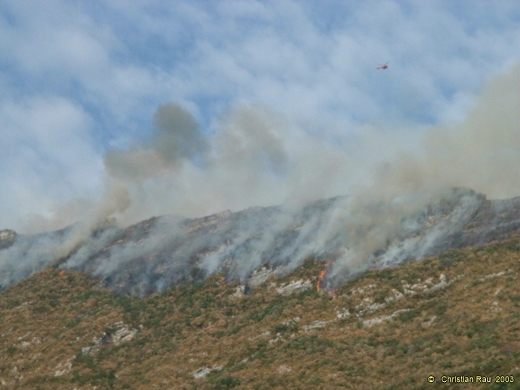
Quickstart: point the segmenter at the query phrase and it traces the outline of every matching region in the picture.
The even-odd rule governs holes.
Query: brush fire
[[[316,288],[318,292],[322,291],[324,288],[324,280],[329,270],[329,268],[332,263],[333,262],[329,261],[325,264],[325,267],[320,271],[316,285]],[[332,294],[334,290],[330,290],[328,294]]]

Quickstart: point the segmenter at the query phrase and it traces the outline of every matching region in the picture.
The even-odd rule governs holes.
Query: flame
[[[316,287],[317,291],[321,291],[322,290],[321,283],[326,274],[327,271],[325,269],[321,271],[318,277],[318,282],[317,280]]]
[[[63,276],[65,273],[65,271],[64,270],[60,270],[59,272],[59,276]]]
[[[322,284],[322,282],[326,275],[329,269],[331,262],[327,262],[324,268],[320,271],[316,285],[316,287],[317,291],[321,291],[323,289]]]

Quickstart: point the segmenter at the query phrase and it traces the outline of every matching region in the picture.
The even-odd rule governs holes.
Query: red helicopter
[[[388,62],[384,64],[377,67],[376,69],[380,70],[387,69],[388,67]]]

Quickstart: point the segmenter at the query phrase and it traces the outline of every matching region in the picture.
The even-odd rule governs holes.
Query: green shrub
[[[230,376],[220,376],[211,381],[215,389],[226,389],[235,388],[235,387],[240,385],[242,383],[241,382],[238,378],[234,378]]]
[[[409,322],[413,321],[413,319],[420,315],[422,311],[419,309],[413,309],[403,312],[399,313],[398,318],[400,321],[405,322]]]

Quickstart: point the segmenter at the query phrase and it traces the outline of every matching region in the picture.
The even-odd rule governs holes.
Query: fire
[[[65,271],[64,270],[60,270],[59,272],[59,276],[63,276],[65,273]]]
[[[331,262],[327,262],[324,268],[320,271],[316,285],[316,287],[317,291],[321,291],[323,288],[322,286],[322,282],[326,275],[329,269]]]
[[[321,283],[326,274],[327,271],[325,269],[321,271],[318,277],[318,282],[317,280],[316,287],[317,291],[321,291],[322,290]]]

